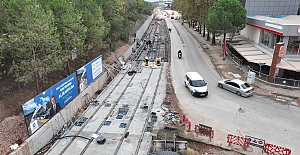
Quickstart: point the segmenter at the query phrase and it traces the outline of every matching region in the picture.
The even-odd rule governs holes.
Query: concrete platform
[[[151,146],[152,135],[156,135],[148,131],[149,122],[153,121],[151,128],[163,128],[162,117],[164,112],[160,107],[165,97],[167,80],[166,77],[166,71],[168,63],[165,63],[161,66],[155,66],[152,62],[148,67],[144,67],[140,73],[136,73],[131,76],[127,74],[128,68],[126,70],[122,70],[100,95],[95,99],[99,102],[99,106],[91,105],[89,106],[81,117],[88,119],[80,126],[74,126],[65,133],[65,136],[76,136],[59,139],[46,154],[96,154],[107,155],[116,154],[120,155],[135,154],[147,154]],[[98,144],[95,139],[89,140],[93,134],[102,135],[107,139],[103,145]],[[152,118],[155,113],[155,120]]]

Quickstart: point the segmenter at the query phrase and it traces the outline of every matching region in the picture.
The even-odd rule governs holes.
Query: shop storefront
[[[241,35],[242,35],[251,40],[268,51],[273,52],[274,47],[276,43],[280,42],[284,42],[285,46],[284,55],[288,58],[295,58],[299,59],[300,57],[300,16],[295,15],[292,15],[281,18],[274,18],[262,16],[247,17],[247,25],[245,29],[241,31]]]

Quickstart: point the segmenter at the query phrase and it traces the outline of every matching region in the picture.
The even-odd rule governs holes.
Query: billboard
[[[28,129],[29,135],[33,134],[34,132],[46,122],[50,119],[78,95],[78,89],[76,77],[76,73],[74,73],[69,76],[37,96],[24,104],[23,105],[23,111]]]
[[[77,74],[78,86],[80,92],[81,92],[97,78],[103,73],[102,55],[99,56],[84,66],[77,70]]]

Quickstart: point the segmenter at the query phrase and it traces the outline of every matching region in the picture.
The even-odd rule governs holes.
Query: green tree
[[[144,5],[144,1],[140,0],[127,0],[126,3],[125,7],[126,9],[126,15],[127,19],[134,22],[134,25],[136,25],[136,23],[138,20],[143,18],[144,16],[144,11],[145,7]]]
[[[206,25],[208,32],[211,32],[220,35],[224,34],[223,46],[224,44],[223,57],[224,58],[225,58],[226,40],[226,34],[229,33],[234,33],[238,30],[240,30],[244,28],[246,23],[246,12],[245,8],[243,8],[242,4],[237,0],[218,0],[208,11],[208,16],[206,20]]]
[[[97,4],[101,6],[103,10],[103,16],[106,22],[108,22],[110,26],[110,29],[108,34],[106,37],[107,40],[106,40],[109,44],[110,46],[108,47],[112,48],[112,42],[114,42],[121,38],[122,34],[123,33],[127,33],[127,27],[126,27],[123,25],[125,20],[129,20],[125,18],[125,3],[126,5],[125,1],[121,0],[108,0],[110,1],[104,0],[96,0]]]
[[[85,41],[85,46],[89,45],[87,44],[91,44],[96,48],[100,47],[100,48],[105,46],[102,42],[102,41],[107,34],[108,34],[110,25],[106,22],[103,16],[103,12],[101,7],[93,0],[83,0],[85,1],[79,0],[75,0],[74,3],[75,9],[82,13],[82,23],[87,29],[87,31]]]
[[[66,65],[67,63],[68,74],[71,74],[73,72],[70,67],[69,65],[69,61],[72,61],[71,57],[72,53],[76,52],[77,56],[84,56],[88,53],[86,53],[86,49],[85,42],[87,29],[83,24],[82,18],[82,14],[77,10],[75,10],[71,3],[67,0],[53,0],[50,5],[51,10],[54,12],[55,18],[55,23],[58,30],[59,38],[62,49],[63,57],[63,61],[67,62]]]
[[[11,61],[9,68],[9,74],[16,78],[16,82],[20,83],[21,82],[25,84],[34,80],[36,81],[36,87],[37,93],[40,93],[39,81],[42,77],[55,70],[58,70],[63,63],[61,60],[61,49],[53,20],[53,14],[51,10],[46,11],[34,0],[5,0],[5,11],[7,15],[7,22],[2,30],[7,34],[5,40],[4,48],[6,52],[5,58]]]
[[[0,34],[3,34],[1,35],[0,36],[0,67],[1,69],[4,64],[3,61],[4,56],[3,55],[4,48],[3,47],[5,46],[3,46],[5,42],[5,38],[3,30],[3,26],[6,24],[5,21],[6,20],[5,11],[1,11],[0,14]],[[5,10],[5,8],[3,4],[3,0],[0,4],[0,10]],[[4,73],[0,72],[0,78],[1,80],[1,75]]]
[[[144,1],[143,0],[144,4],[144,14],[147,15],[151,15],[154,9],[154,7],[153,3]]]

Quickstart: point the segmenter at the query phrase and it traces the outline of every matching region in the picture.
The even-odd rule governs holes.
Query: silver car
[[[254,94],[254,88],[252,87],[247,83],[241,80],[237,79],[231,79],[233,80],[227,79],[223,79],[218,82],[218,87],[226,89],[234,93],[235,93],[240,96],[248,97]]]

